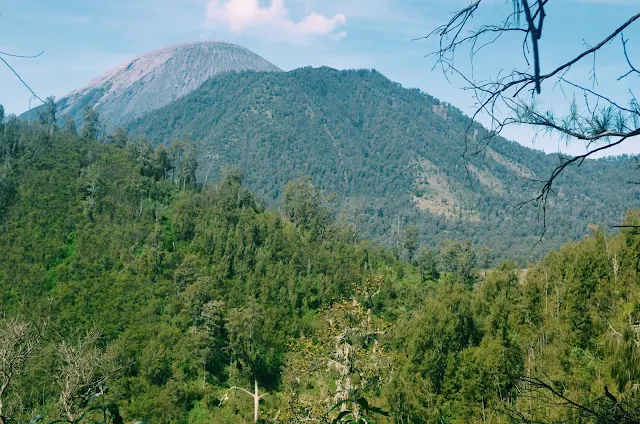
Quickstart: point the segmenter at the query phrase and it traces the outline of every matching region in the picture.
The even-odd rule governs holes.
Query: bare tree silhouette
[[[539,180],[541,187],[538,196],[529,201],[538,204],[545,217],[546,202],[558,177],[572,164],[579,166],[588,158],[640,135],[640,105],[632,90],[628,89],[629,100],[624,104],[615,100],[611,94],[597,89],[596,54],[616,40],[620,42],[619,66],[622,71],[616,81],[623,84],[627,78],[640,77],[640,72],[630,55],[633,50],[623,32],[640,19],[640,13],[636,13],[615,27],[609,29],[606,36],[593,46],[586,46],[579,54],[566,56],[561,62],[546,70],[541,65],[540,45],[549,4],[554,0],[513,0],[502,17],[494,17],[495,21],[482,23],[474,21],[475,14],[487,1],[475,0],[469,5],[455,12],[449,21],[435,29],[424,38],[438,40],[438,49],[429,55],[436,58],[435,68],[439,66],[447,77],[456,76],[462,79],[465,90],[472,92],[475,100],[473,122],[482,115],[489,118],[488,132],[479,135],[470,123],[467,133],[467,153],[478,154],[506,127],[512,125],[524,125],[532,127],[540,134],[555,134],[565,141],[580,140],[585,144],[586,152],[576,156],[561,155],[559,163],[545,179]],[[501,39],[510,40],[514,38],[521,41],[521,53],[524,65],[509,60],[509,54],[504,54],[506,69],[489,78],[481,78],[474,76],[473,61],[484,53],[484,49]],[[569,105],[567,113],[560,114],[539,102],[539,95],[551,87],[574,92],[573,98],[567,98]],[[592,87],[581,85],[570,72],[584,63],[588,64],[588,76]],[[458,66],[455,59],[459,53],[469,54],[471,71]],[[584,32],[590,32],[591,28],[584,26]]]

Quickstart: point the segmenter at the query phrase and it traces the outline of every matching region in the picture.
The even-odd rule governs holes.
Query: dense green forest
[[[570,243],[524,269],[508,261],[488,271],[489,253],[470,242],[442,241],[435,250],[419,244],[417,228],[403,229],[399,251],[391,253],[357,238],[334,210],[335,202],[308,177],[281,182],[281,210],[266,210],[245,185],[239,168],[226,168],[215,182],[204,186],[198,178],[198,144],[153,145],[143,136],[128,136],[122,129],[98,141],[95,115],[89,110],[83,128],[77,131],[72,120],[59,127],[53,106],[35,123],[24,123],[11,116],[0,125],[0,329],[0,419],[11,423],[35,421],[84,422],[212,423],[277,422],[478,423],[518,422],[537,423],[637,423],[640,417],[640,291],[638,281],[640,254],[640,213],[629,211],[622,232],[612,237],[595,225],[582,241]]]
[[[627,183],[636,163],[629,157],[585,161],[580,167],[572,166],[558,179],[547,209],[545,238],[538,244],[543,231],[543,217],[535,202],[518,209],[519,204],[538,195],[542,185],[560,161],[559,155],[546,154],[497,137],[478,155],[473,154],[481,148],[473,141],[484,134],[484,129],[453,107],[415,89],[406,89],[375,71],[361,70],[339,71],[325,67],[298,69],[284,73],[243,72],[216,76],[192,93],[140,119],[128,128],[133,134],[145,134],[154,144],[169,144],[175,139],[201,141],[199,175],[202,181],[219,179],[219,170],[232,163],[245,171],[247,185],[265,205],[281,201],[284,184],[307,174],[317,187],[327,193],[335,193],[335,207],[342,212],[339,219],[361,238],[374,240],[387,248],[398,249],[404,228],[417,226],[419,240],[434,249],[445,239],[471,239],[473,244],[490,246],[499,259],[514,259],[521,265],[543,256],[549,250],[588,234],[588,224],[598,224],[609,228],[621,221],[627,208],[640,207],[635,187]]]

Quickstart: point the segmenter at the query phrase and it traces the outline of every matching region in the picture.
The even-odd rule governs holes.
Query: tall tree
[[[414,259],[415,254],[419,247],[419,229],[415,226],[410,226],[405,230],[404,237],[403,246],[406,250],[408,254],[408,258],[411,263]]]
[[[67,135],[73,136],[77,135],[77,130],[74,117],[70,114],[66,114],[63,118],[63,124],[64,130]]]
[[[438,262],[436,254],[432,250],[422,249],[420,253],[416,259],[416,263],[420,271],[421,278],[421,282],[424,282],[428,280],[436,280],[439,278],[438,267]]]
[[[397,422],[414,423],[431,422],[435,423],[448,422],[451,414],[460,404],[454,404],[453,400],[458,394],[456,388],[460,388],[460,384],[453,381],[455,373],[462,368],[462,352],[477,345],[481,335],[471,309],[471,295],[467,289],[458,283],[450,284],[445,283],[438,287],[436,296],[428,299],[419,313],[394,333],[400,342],[398,362],[388,391],[389,401]],[[464,371],[469,374],[471,366]],[[469,422],[464,419],[459,422]]]
[[[163,145],[159,145],[154,152],[154,160],[155,176],[156,180],[165,180],[169,178],[169,174],[174,166],[171,160],[171,155],[169,150]],[[195,177],[194,175],[193,181],[195,181]]]
[[[181,158],[179,166],[180,172],[180,187],[183,191],[188,188],[194,188],[197,182],[196,178],[196,174],[198,167],[198,156],[200,152],[200,142],[195,142],[188,145],[184,154]]]
[[[310,232],[314,237],[321,236],[326,226],[331,218],[328,206],[325,199],[318,189],[314,186],[309,177],[303,177],[290,182],[284,187],[283,204],[285,215],[289,220],[302,229]]]
[[[182,139],[174,139],[171,143],[169,149],[173,166],[172,167],[172,180],[176,183],[176,171],[180,171],[180,164],[182,161],[182,157],[185,151],[187,145],[187,141]]]
[[[100,134],[100,122],[99,115],[98,111],[94,108],[88,106],[84,108],[83,117],[83,121],[82,136],[87,139],[97,140]]]
[[[121,148],[127,147],[126,146],[128,141],[126,131],[123,127],[119,127],[114,130],[114,131],[111,136],[111,142],[115,145]]]
[[[272,336],[267,329],[266,322],[268,318],[263,307],[254,300],[249,300],[244,307],[231,309],[228,314],[226,328],[229,338],[229,349],[241,374],[248,376],[253,383],[253,392],[238,386],[234,386],[227,390],[221,402],[227,399],[230,392],[239,390],[252,398],[253,402],[254,422],[258,423],[260,400],[267,394],[259,392],[259,382],[273,383],[274,376],[277,372],[279,367],[279,354],[271,340]]]
[[[465,284],[470,288],[477,280],[477,259],[476,250],[471,244],[470,239],[463,242],[450,241],[443,243],[440,252],[440,266],[442,271],[452,274],[456,280]]]
[[[50,135],[56,127],[57,123],[57,105],[55,101],[55,97],[51,96],[45,99],[44,105],[42,109],[38,111],[40,123],[44,126],[48,128]]]

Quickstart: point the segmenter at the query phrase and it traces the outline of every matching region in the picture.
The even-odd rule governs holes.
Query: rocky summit
[[[144,54],[128,61],[106,72],[89,83],[86,87],[75,90],[57,102],[59,116],[72,115],[78,123],[82,120],[83,109],[87,106],[96,107],[99,111],[103,122],[108,129],[125,124],[149,112],[159,108],[195,90],[208,79],[215,75],[237,71],[280,72],[279,68],[246,48],[225,42],[192,42],[175,45]],[[37,107],[23,114],[24,119],[32,119],[37,117]]]

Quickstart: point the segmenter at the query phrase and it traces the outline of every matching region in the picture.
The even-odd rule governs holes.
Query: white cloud
[[[207,4],[206,19],[206,27],[213,27],[217,24],[226,24],[231,32],[241,33],[247,30],[256,29],[282,33],[287,35],[300,36],[312,36],[331,35],[336,39],[343,38],[346,34],[345,30],[337,31],[346,24],[346,16],[342,14],[336,14],[330,17],[314,12],[309,14],[297,22],[289,18],[289,13],[284,4],[284,0],[272,0],[269,6],[261,7],[258,0],[212,0]]]
[[[347,34],[346,31],[341,31],[337,33],[333,37],[336,41],[341,39],[342,38],[346,37]]]

